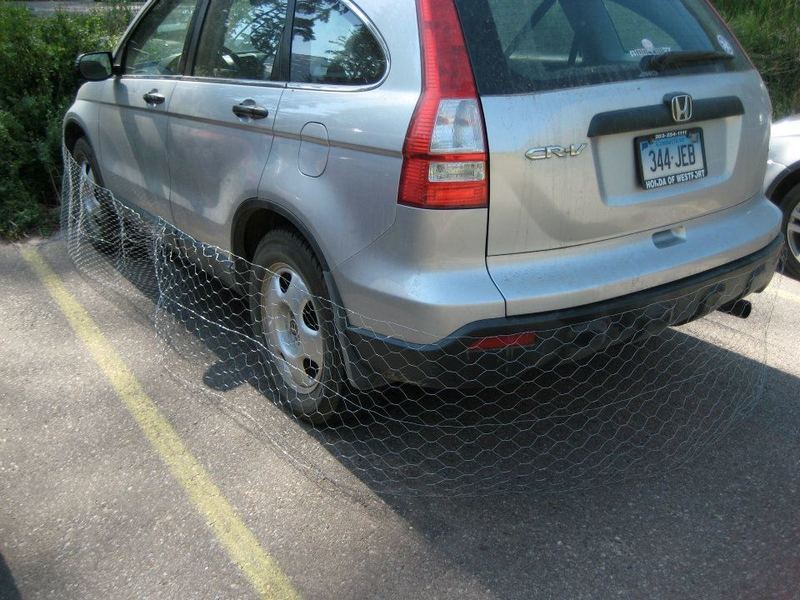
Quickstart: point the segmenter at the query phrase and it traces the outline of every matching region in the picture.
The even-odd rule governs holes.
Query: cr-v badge
[[[580,156],[586,148],[588,144],[584,143],[579,145],[572,144],[568,147],[556,146],[551,146],[532,148],[526,152],[526,157],[531,160],[541,160],[553,158],[575,158]]]

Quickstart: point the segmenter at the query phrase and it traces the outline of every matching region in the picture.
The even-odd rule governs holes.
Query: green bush
[[[715,0],[716,4],[759,69],[770,90],[774,106],[776,118],[800,111],[800,0]]]
[[[79,84],[74,65],[76,56],[82,51],[111,48],[131,18],[131,11],[122,5],[85,15],[58,13],[50,17],[36,17],[27,9],[0,3],[0,149],[0,237],[14,239],[31,232],[47,233],[55,226],[60,172],[61,118],[72,100]]]

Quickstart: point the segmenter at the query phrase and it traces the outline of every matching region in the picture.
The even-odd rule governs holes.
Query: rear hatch
[[[769,105],[761,80],[726,27],[705,0],[456,0],[484,112],[490,159],[490,201],[487,252],[489,256],[526,253],[568,247],[671,226],[742,203],[760,192],[768,144]]]

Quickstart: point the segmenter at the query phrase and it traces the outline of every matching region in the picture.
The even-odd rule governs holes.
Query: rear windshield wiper
[[[645,56],[641,62],[641,67],[643,71],[656,71],[660,72],[674,68],[707,62],[717,62],[733,60],[735,56],[727,53],[711,51],[672,51],[657,55]]]

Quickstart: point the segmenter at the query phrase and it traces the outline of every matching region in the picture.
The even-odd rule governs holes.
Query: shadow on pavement
[[[457,406],[454,397],[401,387],[353,400],[360,407],[342,429],[306,427],[254,394],[232,396],[228,393],[247,384],[259,389],[258,372],[245,357],[250,355],[246,309],[237,297],[221,287],[227,314],[187,315],[176,309],[155,319],[168,349],[183,365],[173,371],[181,382],[209,393],[195,396],[231,419],[261,444],[277,448],[305,472],[335,484],[332,490],[365,501],[358,485],[365,485],[414,528],[435,550],[478,579],[498,598],[563,597],[569,588],[569,597],[685,597],[687,590],[706,598],[796,598],[800,585],[800,530],[796,527],[800,485],[800,438],[797,427],[800,380],[726,347],[698,338],[696,329],[682,329],[648,340],[642,353],[633,345],[586,362],[570,376],[553,372],[533,377],[523,386],[495,389],[489,400],[476,392],[463,397],[460,411],[432,420],[435,405]],[[668,356],[662,376],[645,381],[631,381],[625,368],[641,357]],[[128,279],[153,300],[153,287],[141,281],[139,271]],[[572,385],[589,387],[581,390],[582,405],[569,402]],[[503,421],[529,422],[531,426],[508,432]],[[445,451],[426,454],[432,443]],[[465,440],[476,420],[481,428]],[[341,477],[342,467],[356,480]],[[225,328],[209,327],[209,322],[221,322]]]
[[[180,368],[171,368],[172,360],[163,361],[167,369],[188,385],[205,390],[210,402],[230,415],[240,413],[237,421],[301,464],[327,478],[331,475],[317,461],[327,453],[373,490],[381,494],[464,495],[539,491],[552,492],[665,473],[686,464],[711,446],[752,411],[762,397],[765,383],[770,378],[766,364],[739,354],[737,346],[752,342],[751,337],[732,328],[740,322],[728,316],[714,315],[702,323],[668,330],[641,343],[628,344],[563,369],[512,377],[508,384],[485,390],[431,392],[405,385],[349,397],[344,424],[334,428],[312,427],[294,420],[263,396],[263,403],[240,405],[227,393],[247,384],[260,391],[270,390],[249,325],[249,309],[244,301],[209,276],[201,282],[204,301],[188,300],[196,312],[185,309],[180,301],[161,301],[155,311],[155,325],[167,356],[183,360]],[[124,298],[136,289],[153,303],[159,299],[157,285],[147,278],[146,262],[127,261],[123,265],[107,263],[108,273],[96,279],[107,285],[112,273],[121,273],[131,285],[129,290],[112,286]],[[196,267],[187,266],[193,273],[173,279],[191,284],[199,275]],[[325,450],[314,454],[307,437],[314,437]],[[90,272],[103,273],[100,260]],[[141,312],[149,302],[134,302]]]
[[[21,596],[10,570],[2,554],[0,554],[0,600],[21,600]]]
[[[767,373],[768,396],[771,400],[707,450],[677,470],[616,485],[606,485],[560,494],[502,494],[487,498],[422,498],[382,495],[383,499],[435,548],[466,572],[474,574],[499,598],[672,598],[767,599],[788,600],[800,597],[800,529],[796,526],[800,497],[800,438],[798,434],[800,379],[771,368]]]

